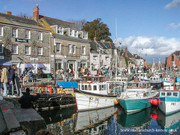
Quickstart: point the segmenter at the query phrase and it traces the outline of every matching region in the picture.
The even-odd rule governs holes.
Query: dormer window
[[[74,36],[77,37],[78,37],[78,31],[75,30],[74,32]]]
[[[3,36],[3,28],[4,27],[0,26],[0,36]]]
[[[70,36],[73,36],[73,30],[70,30]]]
[[[63,28],[58,26],[57,29],[57,34],[59,34],[63,35]]]
[[[88,33],[87,32],[83,32],[83,39],[88,39]]]
[[[17,28],[13,28],[12,31],[12,37],[16,37],[14,38],[18,37],[18,29]]]

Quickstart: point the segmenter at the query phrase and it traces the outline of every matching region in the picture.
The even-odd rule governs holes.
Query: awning
[[[37,68],[41,68],[44,69],[47,68],[43,65],[45,64],[39,63],[37,64]]]
[[[70,88],[78,88],[78,83],[75,81],[71,81],[69,82],[57,82],[57,87]]]
[[[0,66],[12,66],[12,63],[7,61],[0,61]]]
[[[30,63],[25,63],[25,68],[33,68],[33,65]]]

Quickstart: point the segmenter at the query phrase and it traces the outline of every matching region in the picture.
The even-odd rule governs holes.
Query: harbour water
[[[176,135],[180,134],[180,112],[172,115],[166,116],[159,111],[157,107],[153,107],[149,108],[137,113],[133,114],[126,114],[123,109],[119,106],[115,106],[117,107],[113,107],[97,110],[81,112],[76,113],[76,108],[74,107],[67,109],[56,111],[48,112],[44,112],[40,113],[43,118],[44,118],[47,125],[47,129],[56,135],[63,134],[69,135],[73,134],[88,135],[128,135],[141,135],[139,134],[146,135],[152,134],[159,135],[166,135],[171,134]]]

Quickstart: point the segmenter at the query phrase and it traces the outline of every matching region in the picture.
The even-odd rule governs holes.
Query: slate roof
[[[176,51],[173,53],[177,56],[180,56],[180,51]]]
[[[72,41],[77,42],[85,43],[89,43],[91,41],[87,40],[78,38],[62,35],[57,34],[53,34],[53,37],[59,39]]]
[[[28,19],[26,18],[13,15],[6,14],[2,13],[0,13],[0,23],[2,23],[14,25],[18,26],[31,27],[38,29],[42,29],[42,26],[35,21],[36,20]]]
[[[114,44],[110,42],[102,42],[98,41],[96,42],[93,41],[89,42],[91,47],[91,51],[94,50],[92,51],[97,51],[97,50],[99,46],[99,45],[104,49],[115,49],[116,48]]]
[[[74,30],[80,30],[76,27],[75,23],[72,23],[68,22],[53,18],[40,15],[40,19],[43,18],[50,26],[55,25],[61,26],[65,28],[70,28]]]
[[[133,58],[134,57],[133,54],[128,51],[127,50],[127,55],[129,58]]]

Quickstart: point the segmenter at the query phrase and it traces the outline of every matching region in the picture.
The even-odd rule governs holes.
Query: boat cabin
[[[170,97],[179,98],[180,96],[180,91],[160,91],[160,97]]]
[[[101,82],[105,81],[105,77],[103,76],[83,76],[82,79],[83,83],[84,81],[87,82],[95,82],[93,81]]]
[[[146,82],[141,82],[143,81],[139,82],[130,82],[127,84],[127,88],[130,89],[139,88],[137,89],[142,88],[150,88],[150,83]]]

